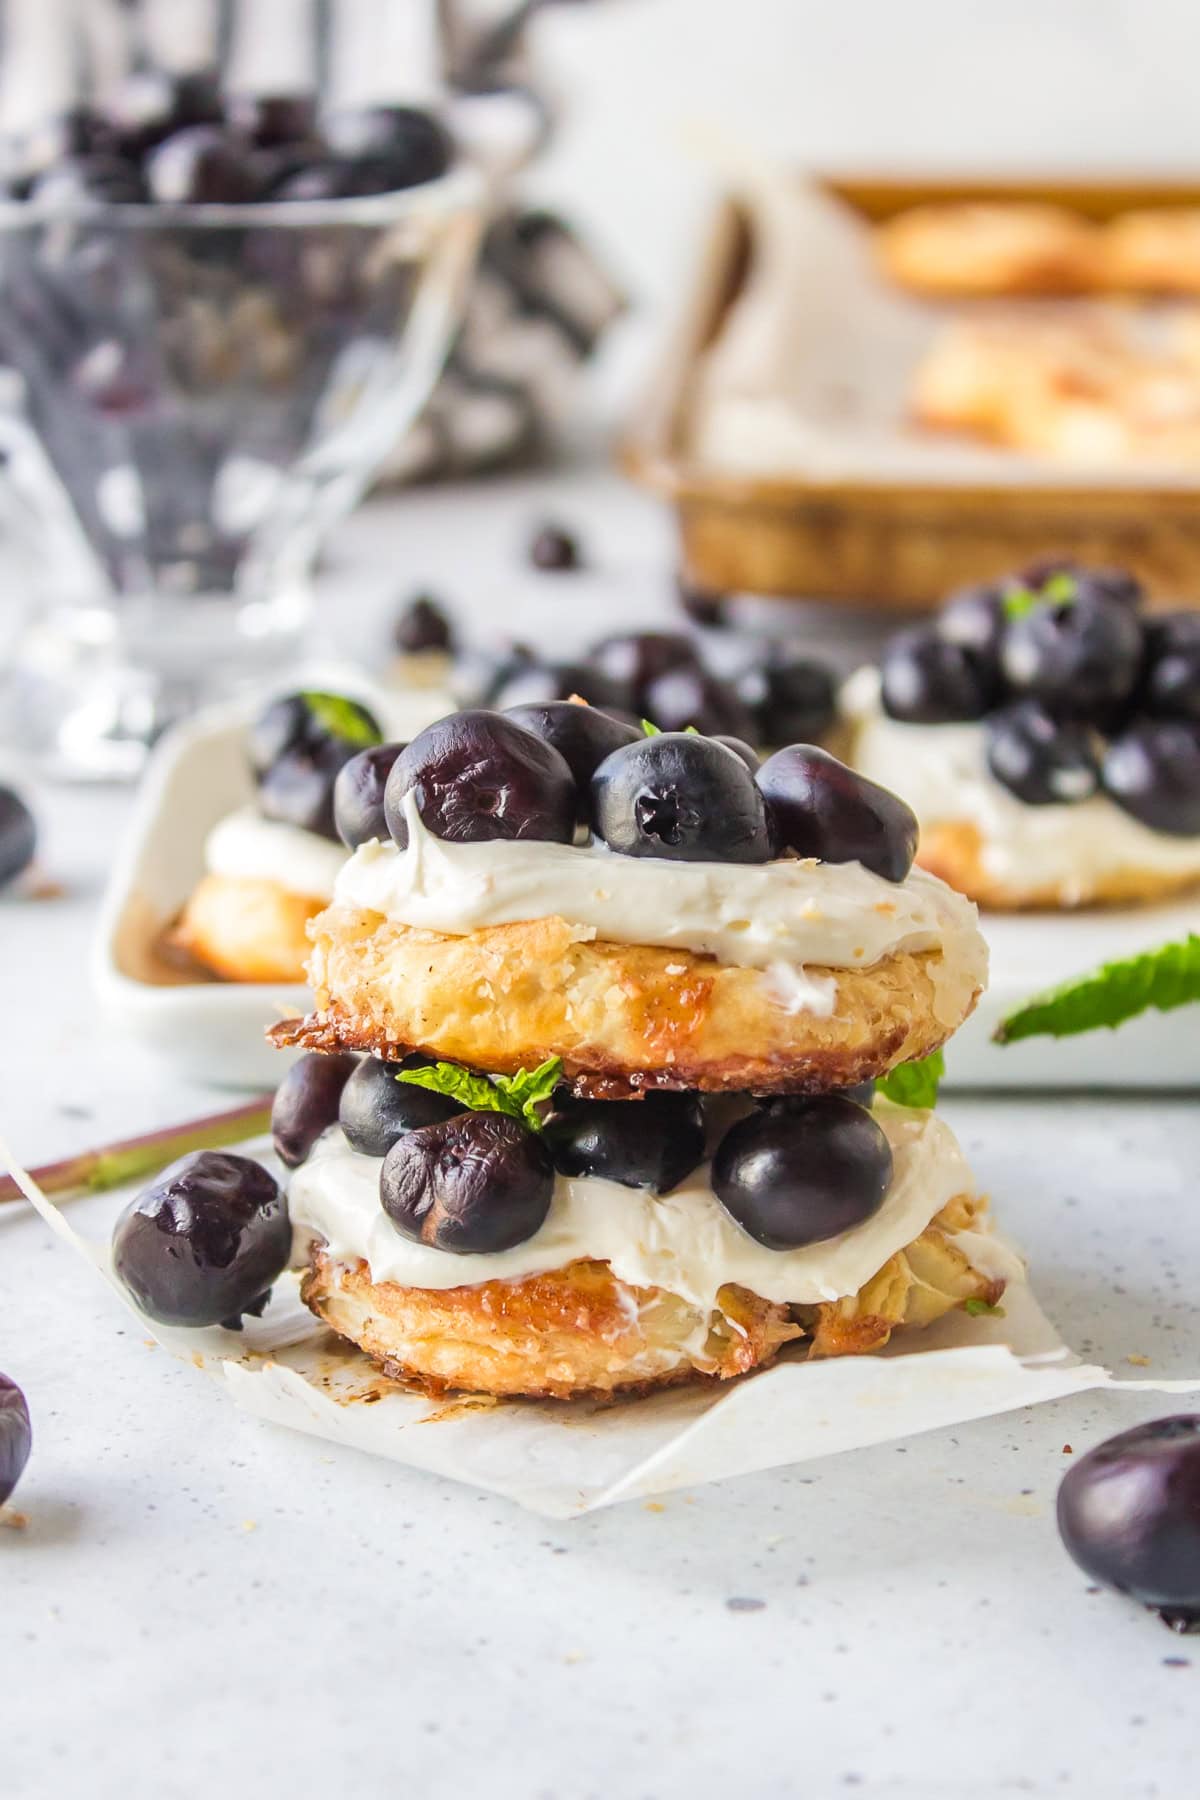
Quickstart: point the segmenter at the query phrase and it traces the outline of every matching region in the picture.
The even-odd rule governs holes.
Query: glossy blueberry
[[[450,1119],[463,1111],[461,1103],[441,1094],[396,1079],[401,1072],[422,1062],[415,1057],[396,1064],[368,1056],[361,1060],[341,1093],[338,1121],[352,1149],[372,1157],[383,1158],[402,1134]]]
[[[324,121],[325,140],[355,170],[353,192],[379,192],[406,188],[440,178],[449,167],[453,156],[453,144],[443,125],[430,113],[408,107],[377,105],[330,114]]]
[[[275,699],[256,716],[249,729],[247,745],[252,771],[261,778],[284,754],[313,751],[331,738],[347,745],[350,753],[381,741],[379,724],[368,708],[344,696],[307,690]]]
[[[793,745],[778,751],[763,764],[756,779],[767,803],[777,848],[830,863],[857,862],[887,880],[900,883],[907,876],[917,849],[918,823],[911,809],[895,794],[860,775],[817,746]]]
[[[273,704],[257,721],[250,734],[251,761],[257,769],[268,752],[274,753],[257,774],[258,806],[265,817],[335,840],[339,838],[334,815],[335,779],[345,764],[380,737],[378,727],[369,710],[343,697],[313,691],[287,697]]]
[[[549,1152],[539,1136],[504,1114],[462,1111],[449,1120],[406,1133],[390,1148],[380,1171],[380,1205],[403,1236],[451,1253],[497,1253],[529,1240],[545,1222],[553,1195],[554,1169]]]
[[[612,753],[597,768],[591,784],[592,814],[597,831],[612,850],[627,855],[689,861],[760,863],[770,859],[770,840],[764,802],[749,772],[737,757],[711,740],[698,735],[673,733],[646,737]]]
[[[604,639],[594,647],[589,661],[613,682],[623,695],[622,706],[641,713],[646,692],[652,682],[669,671],[682,668],[695,669],[701,667],[695,643],[690,637],[679,633],[626,633]]]
[[[1189,611],[1148,618],[1144,628],[1146,659],[1139,699],[1140,708],[1153,716],[1200,720],[1200,612]]]
[[[457,650],[450,682],[456,699],[462,707],[494,707],[496,699],[514,673],[537,663],[538,659],[529,646],[513,641],[504,641],[498,644],[470,645]]]
[[[7,1504],[28,1462],[32,1445],[31,1421],[25,1396],[19,1386],[7,1376],[0,1374],[0,1506]]]
[[[337,835],[350,851],[373,839],[386,840],[388,836],[385,805],[386,784],[392,768],[405,746],[402,742],[371,747],[356,754],[338,770],[333,787],[333,813]]]
[[[1145,596],[1141,583],[1130,571],[1113,567],[1080,569],[1075,572],[1077,594],[1104,597],[1135,612],[1142,606]]]
[[[690,728],[707,736],[726,735],[748,740],[757,738],[757,725],[754,715],[741,698],[733,685],[698,666],[671,668],[645,685],[641,698],[645,717],[663,732],[681,732]]]
[[[35,822],[29,809],[20,796],[7,786],[0,785],[0,889],[12,881],[30,865],[36,852],[37,835]]]
[[[755,1112],[734,1125],[719,1144],[712,1165],[712,1187],[721,1203],[749,1235],[773,1250],[786,1251],[835,1237],[864,1223],[881,1207],[892,1178],[893,1160],[889,1141],[869,1111],[851,1100],[833,1094]]]
[[[558,1172],[570,1176],[590,1176],[664,1195],[686,1178],[704,1160],[705,1138],[704,1116],[698,1095],[656,1091],[637,1101],[561,1100],[542,1133]]]
[[[573,662],[528,662],[514,669],[497,689],[491,702],[497,709],[510,713],[519,707],[536,706],[577,697],[594,707],[620,706],[623,695],[618,686],[593,665]]]
[[[353,1055],[308,1053],[299,1058],[287,1071],[276,1092],[272,1108],[271,1127],[274,1148],[281,1162],[289,1168],[298,1167],[305,1161],[320,1135],[337,1121],[340,1096],[358,1061]]]
[[[727,623],[729,610],[727,596],[719,592],[704,588],[692,582],[682,572],[677,579],[677,593],[682,610],[692,622],[703,628],[719,629]]]
[[[191,1327],[239,1323],[243,1314],[261,1312],[271,1286],[289,1260],[292,1236],[286,1202],[270,1173],[249,1158],[225,1152],[199,1150],[170,1165],[120,1216],[113,1233],[113,1269],[144,1314],[164,1324]]]
[[[1099,761],[1091,734],[1084,726],[1055,719],[1035,701],[1019,701],[992,714],[985,723],[986,759],[991,775],[1026,805],[1071,804],[1090,798],[1099,788]]]
[[[1111,799],[1149,829],[1173,836],[1200,836],[1200,723],[1171,719],[1135,721],[1109,744],[1102,763],[1102,786]]]
[[[65,159],[48,168],[34,183],[30,192],[31,202],[53,209],[145,202],[147,191],[140,171],[135,164],[115,154],[93,153]]]
[[[245,140],[219,125],[193,125],[171,135],[150,151],[143,168],[151,199],[160,204],[198,204],[237,205],[261,197],[262,191],[256,163]]]
[[[1060,1486],[1057,1504],[1058,1529],[1068,1552],[1089,1579],[1128,1595],[1159,1612],[1174,1629],[1188,1630],[1200,1623],[1200,1416],[1181,1415],[1139,1425],[1112,1437],[1072,1463]]]
[[[577,789],[577,823],[590,823],[591,780],[601,762],[619,748],[640,741],[644,734],[640,728],[626,723],[593,706],[567,701],[553,701],[545,704],[525,704],[512,707],[505,716],[551,745],[563,757],[571,771]]]
[[[225,106],[225,119],[236,132],[259,149],[274,149],[319,143],[316,108],[313,96],[303,93],[245,93],[228,97]]]
[[[1037,606],[1009,623],[1002,647],[1003,672],[1015,691],[1039,700],[1056,715],[1103,723],[1132,696],[1141,669],[1143,652],[1141,625],[1130,607],[1103,595],[1091,596],[1081,592],[1075,601]]]
[[[531,564],[536,568],[545,572],[568,572],[579,568],[582,560],[578,542],[572,534],[560,527],[548,524],[538,529],[530,541],[528,553]]]
[[[386,786],[385,807],[388,828],[395,843],[404,849],[409,841],[403,801],[411,789],[423,823],[433,835],[454,842],[530,839],[567,843],[573,838],[578,800],[569,766],[555,748],[501,713],[479,709],[460,712],[427,728],[411,741],[394,765]]]
[[[712,741],[720,744],[737,756],[751,774],[756,776],[761,760],[756,750],[743,739],[725,734],[715,734]]]
[[[210,72],[202,71],[173,76],[157,69],[134,70],[122,81],[105,106],[104,117],[124,154],[138,159],[159,142],[179,130],[198,125],[219,123],[223,113],[218,83]]]
[[[979,654],[945,638],[932,626],[921,626],[896,634],[887,642],[881,660],[881,698],[884,711],[892,718],[908,723],[931,725],[979,719],[987,712],[997,686],[983,665]]]
[[[945,640],[977,655],[985,667],[994,668],[998,662],[1000,647],[1007,624],[1003,586],[991,584],[977,584],[959,589],[946,601],[936,619],[935,629]]]
[[[832,727],[836,713],[836,691],[833,676],[826,666],[798,653],[786,649],[770,651],[760,663],[743,673],[737,684],[738,695],[754,714],[756,724],[755,741],[773,746],[819,740]]]
[[[422,653],[430,651],[449,652],[453,647],[453,634],[450,622],[443,609],[431,595],[419,594],[406,603],[396,617],[393,628],[393,644],[397,651],[406,654]]]

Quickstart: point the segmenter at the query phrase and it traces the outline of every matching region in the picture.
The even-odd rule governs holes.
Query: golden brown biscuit
[[[307,925],[328,903],[322,898],[297,894],[272,881],[208,874],[200,880],[167,940],[169,949],[181,951],[228,981],[303,983],[309,947]]]
[[[307,1020],[285,1020],[270,1032],[274,1043],[322,1049],[369,1049],[395,1057],[410,1050],[504,1074],[560,1056],[567,1076],[594,1092],[618,1093],[643,1087],[803,1092],[855,1084],[942,1046],[974,1008],[986,974],[986,951],[974,930],[936,950],[894,955],[865,969],[808,969],[809,976],[834,978],[838,987],[831,1017],[786,1009],[761,971],[722,965],[713,958],[680,950],[594,941],[559,917],[492,927],[456,937],[393,923],[378,914],[335,904],[313,922],[309,972],[317,1009]]]
[[[1101,246],[1105,286],[1118,291],[1167,295],[1200,295],[1200,209],[1183,207],[1163,207],[1132,210],[1116,216],[1104,230]]]
[[[1068,295],[1094,290],[1102,274],[1099,230],[1078,214],[1050,204],[998,201],[928,203],[910,208],[877,228],[874,245],[882,269],[897,285],[934,298],[959,298],[1014,295]]]
[[[808,1337],[813,1356],[856,1354],[882,1348],[895,1328],[925,1326],[970,1297],[996,1303],[1005,1285],[975,1270],[951,1235],[977,1226],[984,1202],[963,1195],[949,1202],[915,1243],[893,1257],[857,1295],[829,1304],[791,1309],[770,1303],[734,1285],[720,1289],[717,1307],[706,1317],[694,1305],[659,1288],[636,1288],[615,1279],[606,1263],[581,1259],[551,1273],[446,1290],[417,1289],[393,1283],[372,1283],[365,1263],[334,1264],[318,1249],[301,1289],[305,1302],[334,1330],[361,1348],[395,1378],[416,1382],[429,1391],[463,1390],[494,1395],[565,1399],[642,1392],[696,1378],[723,1380],[766,1365],[786,1343]]]
[[[1077,880],[1017,886],[990,875],[983,864],[984,840],[978,828],[967,820],[923,826],[917,857],[918,863],[985,909],[994,911],[1053,910],[1162,901],[1200,886],[1200,877],[1193,873],[1166,874],[1133,867],[1114,867],[1083,889]]]

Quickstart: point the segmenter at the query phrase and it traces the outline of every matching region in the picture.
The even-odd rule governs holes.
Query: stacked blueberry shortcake
[[[311,1247],[304,1292],[310,1308],[394,1375],[442,1389],[560,1397],[644,1389],[697,1376],[728,1377],[760,1366],[793,1341],[820,1355],[877,1349],[897,1327],[925,1325],[957,1305],[992,1306],[1017,1265],[987,1231],[984,1205],[950,1131],[935,1115],[875,1097],[875,1079],[937,1050],[972,1011],[987,976],[974,906],[913,864],[917,822],[905,804],[812,745],[791,745],[760,764],[748,747],[690,732],[660,733],[576,702],[449,716],[404,745],[369,748],[338,779],[337,829],[355,851],[337,878],[333,902],[310,926],[315,1011],[274,1028],[274,1041],[303,1049],[275,1101],[275,1144],[290,1169],[290,1217]]]

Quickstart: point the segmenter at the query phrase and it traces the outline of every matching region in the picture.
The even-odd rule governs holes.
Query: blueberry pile
[[[431,181],[445,173],[452,159],[452,144],[442,125],[428,112],[401,106],[374,106],[321,117],[309,94],[226,95],[208,72],[174,75],[146,69],[130,74],[103,105],[75,107],[33,136],[8,146],[7,197],[57,209],[114,204],[239,204],[280,200],[327,200],[387,193]]]
[[[266,818],[286,823],[336,841],[340,834],[349,847],[378,834],[374,800],[402,746],[382,746],[380,725],[366,707],[344,696],[305,690],[276,699],[256,718],[249,731],[248,754],[256,785],[258,808]],[[351,836],[335,822],[335,809],[340,819],[361,829],[363,836]],[[364,829],[369,816],[372,829]]]
[[[380,1160],[380,1205],[402,1236],[453,1253],[499,1252],[526,1241],[542,1227],[551,1205],[555,1176],[592,1177],[663,1196],[680,1186],[706,1159],[706,1121],[702,1096],[686,1092],[651,1093],[636,1101],[581,1100],[560,1086],[537,1121],[521,1120],[493,1110],[468,1110],[459,1099],[400,1080],[425,1060],[414,1056],[401,1063],[310,1053],[294,1065],[277,1093],[272,1122],[276,1151],[290,1167],[303,1162],[322,1133],[337,1123],[353,1150]],[[712,1160],[712,1189],[728,1213],[754,1239],[772,1250],[793,1250],[852,1230],[879,1210],[892,1178],[892,1154],[886,1136],[870,1112],[871,1090],[867,1088],[813,1098],[747,1102],[746,1115],[723,1133]]]
[[[1072,804],[1102,793],[1155,832],[1181,836],[1200,835],[1200,612],[1143,615],[1141,587],[1125,570],[1087,569],[1066,561],[1044,561],[1004,581],[965,589],[950,598],[933,624],[901,632],[889,642],[881,661],[883,708],[895,720],[922,725],[982,721],[991,775],[1028,805]]]
[[[24,872],[32,862],[36,849],[36,825],[30,810],[20,795],[6,785],[0,785],[0,888],[4,887]]]
[[[446,841],[531,840],[570,844],[582,828],[619,854],[672,860],[759,864],[789,854],[835,863],[856,861],[891,882],[903,881],[916,853],[917,821],[905,803],[812,744],[794,744],[761,763],[747,742],[693,731],[649,731],[601,708],[564,700],[521,703],[507,712],[475,707],[450,716],[425,729],[407,745],[369,748],[340,770],[334,790],[333,825],[350,847],[387,833],[401,850],[409,843],[408,809],[413,803],[427,830]]]

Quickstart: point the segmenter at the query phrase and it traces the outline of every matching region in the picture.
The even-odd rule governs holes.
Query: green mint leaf
[[[642,719],[641,724],[644,735],[650,737],[661,734],[660,728],[647,719]]]
[[[330,736],[352,745],[359,750],[383,743],[382,734],[374,718],[366,708],[347,697],[318,691],[302,691],[302,697],[319,724]]]
[[[452,1063],[443,1062],[397,1073],[398,1081],[440,1093],[461,1103],[465,1110],[498,1112],[513,1118],[532,1130],[540,1130],[542,1121],[536,1108],[551,1097],[561,1075],[562,1059],[553,1056],[531,1072],[521,1069],[512,1077],[501,1075],[492,1078],[478,1074]]]
[[[1074,603],[1078,597],[1078,580],[1070,571],[1060,570],[1049,577],[1038,592],[1038,603],[1062,605]]]
[[[1002,601],[1003,610],[1007,619],[1011,621],[1020,619],[1032,612],[1038,603],[1038,595],[1024,584],[1016,583],[1005,589]]]
[[[497,1076],[494,1083],[516,1105],[523,1120],[531,1129],[541,1131],[542,1123],[537,1107],[550,1099],[561,1076],[562,1059],[556,1056],[548,1059],[531,1072],[521,1069],[514,1077]]]
[[[964,1311],[972,1317],[983,1316],[1007,1317],[1003,1306],[991,1304],[977,1297],[970,1297],[964,1303]]]
[[[901,1064],[877,1079],[877,1090],[894,1103],[905,1107],[929,1109],[935,1106],[938,1096],[939,1083],[945,1072],[944,1056],[940,1049],[925,1058]]]
[[[1200,935],[1192,934],[1185,938],[1129,958],[1116,960],[1034,996],[1008,1014],[993,1033],[994,1042],[1006,1044],[1035,1036],[1063,1037],[1102,1028],[1112,1029],[1148,1010],[1166,1011],[1200,1001]]]
[[[428,1089],[458,1101],[465,1110],[499,1112],[518,1119],[522,1118],[521,1108],[510,1099],[507,1093],[485,1076],[479,1075],[452,1063],[440,1062],[432,1066],[397,1072],[396,1079],[400,1082]]]

